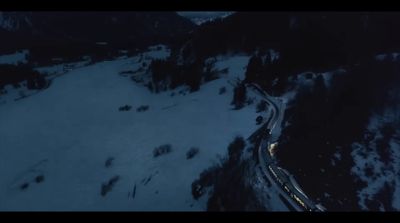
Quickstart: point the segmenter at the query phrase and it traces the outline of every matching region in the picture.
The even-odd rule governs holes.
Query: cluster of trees
[[[169,144],[166,144],[162,145],[158,147],[154,148],[153,153],[153,157],[156,157],[167,154],[171,152],[172,152],[172,146]]]
[[[224,19],[204,24],[193,32],[175,55],[182,53],[185,62],[193,60],[203,60],[221,54],[239,51],[251,53],[256,51],[260,52],[251,57],[246,73],[246,81],[257,83],[271,92],[278,95],[284,92],[288,87],[288,77],[305,71],[320,72],[354,65],[377,53],[400,50],[400,44],[395,39],[400,37],[400,33],[396,27],[400,26],[399,14],[393,13],[346,13],[334,12],[312,13],[278,12],[261,12],[257,13],[239,12]],[[279,59],[272,61],[267,49],[274,49],[279,52]],[[263,28],[259,26],[253,24],[262,24]]]
[[[207,203],[207,210],[212,211],[241,211],[245,210],[258,211],[264,210],[261,204],[259,204],[255,194],[251,186],[248,182],[248,172],[252,172],[254,166],[250,166],[247,162],[242,160],[241,157],[246,146],[245,140],[241,137],[237,137],[228,145],[228,156],[221,160],[220,164],[214,165],[202,172],[199,178],[192,183],[192,194],[195,199],[198,199],[207,192],[206,188],[213,186],[213,190]]]
[[[149,106],[147,105],[141,105],[143,106],[139,106],[136,110],[138,112],[143,112],[148,110],[149,108]]]
[[[204,66],[202,62],[198,62],[188,65],[177,65],[175,61],[171,59],[166,60],[153,60],[149,68],[151,72],[152,78],[152,83],[154,86],[154,91],[157,92],[168,89],[174,89],[179,86],[185,84],[189,86],[191,92],[199,90],[203,77],[203,66]]]
[[[267,105],[267,101],[263,100],[262,100],[257,104],[256,111],[258,113],[265,111],[266,111],[268,103]]]
[[[204,24],[189,35],[186,42],[174,50],[173,54],[175,59],[179,56],[182,56],[186,65],[178,68],[183,72],[174,72],[170,75],[172,87],[187,83],[195,91],[201,78],[201,69],[197,67],[204,63],[192,61],[203,61],[208,58],[221,54],[238,51],[251,53],[258,50],[257,54],[250,59],[246,73],[246,81],[259,83],[262,87],[271,88],[278,94],[282,93],[288,87],[287,78],[291,75],[307,71],[320,72],[357,63],[374,54],[389,49],[400,49],[400,45],[393,41],[385,41],[386,36],[391,40],[396,36],[400,37],[400,32],[395,31],[398,15],[393,14],[365,13],[298,13],[288,12],[266,13],[253,13],[239,12],[227,18]],[[267,49],[275,49],[280,55],[278,60],[272,61]],[[265,29],[260,29],[258,25],[261,21]],[[276,80],[274,87],[272,83]]]
[[[35,52],[33,56],[40,63],[46,63],[49,59],[57,57],[64,57],[65,60],[76,60],[83,55],[89,55],[95,58],[103,59],[109,53],[113,54],[118,49],[134,50],[136,48],[145,48],[148,46],[156,44],[176,44],[181,42],[187,32],[193,29],[195,25],[186,19],[176,14],[176,12],[3,12],[1,16],[5,19],[11,19],[18,25],[18,29],[9,31],[0,27],[0,34],[2,41],[8,43],[0,45],[0,52],[5,53],[8,51],[14,51],[18,49],[29,49]],[[106,45],[95,45],[96,41],[103,41],[109,43]]]
[[[35,75],[28,78],[27,81],[27,88],[30,89],[42,89],[46,88],[49,82],[41,75],[38,73],[35,74]]]
[[[347,63],[351,64],[356,63],[366,56],[389,50],[400,50],[400,44],[395,40],[400,38],[400,33],[397,28],[400,24],[399,13],[337,12],[307,13],[295,12],[238,12],[226,18],[202,25],[190,35],[190,42],[185,49],[186,55],[195,55],[199,58],[206,58],[227,52],[238,51],[253,52],[260,47],[276,49],[283,54],[285,66],[281,66],[291,72],[301,69],[324,69],[341,64]]]
[[[118,55],[118,48],[106,44],[104,45],[99,45],[94,42],[74,42],[72,43],[54,42],[49,43],[51,44],[36,46],[29,47],[30,53],[27,58],[28,62],[43,66],[53,64],[59,62],[59,63],[74,62],[82,60],[82,56],[89,56],[92,61],[98,61],[107,59],[112,58]],[[54,61],[54,58],[59,58],[62,59],[58,61]]]
[[[191,147],[187,152],[186,155],[186,159],[191,159],[199,153],[199,148],[195,147]]]
[[[119,175],[116,175],[114,176],[106,182],[103,182],[101,186],[101,191],[100,193],[102,197],[103,195],[103,197],[107,195],[107,193],[109,193],[113,188],[118,181],[119,181],[120,177]]]
[[[238,110],[244,107],[247,101],[247,92],[246,87],[244,82],[240,82],[234,89],[233,99],[231,103],[233,106],[234,104],[234,109]]]
[[[282,84],[284,80],[286,80],[289,75],[288,73],[284,73],[282,67],[282,61],[279,57],[279,59],[272,60],[271,52],[267,51],[259,51],[251,57],[247,66],[245,74],[245,78],[244,82],[249,83],[254,82],[252,83],[257,83],[261,86],[270,89],[273,85],[273,80],[278,79],[279,86],[283,89],[287,86]]]
[[[273,56],[271,51],[263,49],[259,49],[250,59],[246,70],[244,82],[247,83],[256,83],[263,88],[268,90],[270,94],[275,95],[279,95],[285,92],[290,87],[289,84],[288,79],[290,76],[294,76],[301,72],[306,71],[306,67],[300,68],[296,69],[295,64],[290,61],[293,60],[301,60],[294,56],[283,56],[282,58],[282,53],[283,52],[279,52],[279,57],[272,59]],[[285,55],[284,51],[283,55]]]
[[[128,111],[133,107],[129,105],[123,105],[125,106],[120,106],[118,110],[121,111]]]
[[[304,49],[305,54],[301,54],[291,48],[283,49],[283,51],[279,52],[279,58],[272,60],[272,56],[270,51],[266,51],[260,50],[251,57],[247,66],[244,83],[256,83],[262,87],[267,89],[274,94],[279,95],[285,92],[289,86],[288,79],[290,76],[294,76],[300,73],[308,71],[319,72],[328,70],[338,68],[340,63],[338,59],[327,59],[324,57],[326,61],[320,61],[319,53],[312,53],[313,47],[309,47],[308,50]],[[339,57],[339,53],[335,56]]]
[[[46,87],[47,86],[47,82],[45,78],[38,72],[34,70],[30,66],[26,65],[21,65],[17,66],[13,65],[0,65],[0,76],[1,74],[0,83],[0,89],[9,84],[13,85],[15,87],[19,87],[20,83],[24,81],[27,81],[27,88],[30,89],[42,89]]]

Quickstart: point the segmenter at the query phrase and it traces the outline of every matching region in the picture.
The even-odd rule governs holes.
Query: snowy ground
[[[362,188],[358,193],[359,199],[359,204],[362,209],[368,210],[367,204],[368,200],[376,200],[381,198],[375,198],[376,195],[384,189],[385,184],[389,185],[394,188],[393,195],[387,195],[393,208],[400,211],[400,161],[400,140],[398,130],[393,137],[387,139],[383,138],[381,127],[386,123],[398,122],[398,109],[388,109],[381,115],[373,115],[368,126],[368,132],[375,134],[366,142],[358,142],[353,144],[353,149],[352,154],[355,164],[351,171],[357,177],[366,183],[366,187]],[[391,160],[385,160],[377,150],[386,150]],[[387,143],[387,147],[378,147],[379,141],[383,139]],[[384,203],[380,203],[378,208],[382,211],[385,211]]]
[[[0,105],[27,98],[40,92],[40,90],[34,89],[27,89],[27,81],[22,81],[24,82],[20,82],[20,88],[15,88],[11,85],[6,85],[2,91],[0,91]],[[85,60],[79,62],[59,64],[47,67],[38,67],[33,69],[39,72],[49,81],[75,69],[88,65],[90,62],[90,60]]]
[[[257,129],[255,122],[257,116],[255,106],[257,102],[240,110],[231,110],[232,91],[233,87],[227,82],[232,80],[232,75],[243,77],[248,58],[243,56],[234,56],[219,60],[218,67],[230,67],[227,75],[201,86],[200,91],[185,95],[177,94],[183,87],[175,90],[175,96],[171,96],[171,91],[155,94],[150,93],[147,88],[118,73],[129,68],[133,70],[139,61],[138,57],[101,62],[89,66],[76,68],[54,79],[49,88],[24,99],[0,104],[0,210],[205,210],[206,195],[198,202],[193,200],[191,193],[191,184],[203,170],[217,161],[217,155],[225,155],[228,145],[237,134],[247,137]],[[172,145],[172,153],[153,158],[153,148],[167,143]],[[104,196],[100,196],[101,186],[115,176],[120,176],[111,191]],[[193,145],[201,150],[194,158],[187,160],[186,153]],[[165,57],[165,52],[152,51],[146,57]],[[136,108],[142,105],[149,105],[149,111],[137,112]],[[118,107],[129,105],[133,108],[128,111],[118,111]],[[105,167],[105,161],[113,157],[112,165]],[[35,178],[41,175],[45,178],[42,182],[35,182]],[[226,87],[226,93],[219,95],[220,87]]]
[[[29,50],[21,50],[12,54],[0,55],[0,64],[12,64],[16,65],[20,63],[26,63],[27,61],[26,57],[29,55]]]

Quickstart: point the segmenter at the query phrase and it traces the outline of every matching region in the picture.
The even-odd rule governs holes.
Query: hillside
[[[204,210],[206,198],[196,201],[192,198],[190,186],[203,169],[216,162],[226,154],[228,144],[238,135],[248,137],[256,128],[256,114],[255,103],[240,110],[233,110],[230,104],[233,94],[232,80],[243,76],[248,57],[239,55],[231,57],[222,57],[216,65],[218,69],[229,68],[229,72],[222,77],[201,86],[201,91],[191,93],[184,87],[156,94],[150,92],[143,84],[132,81],[126,71],[132,71],[141,66],[140,56],[116,59],[75,68],[53,79],[50,87],[32,95],[24,88],[14,89],[10,86],[6,86],[8,93],[0,96],[0,140],[0,161],[1,165],[0,210]],[[167,57],[169,52],[166,48],[156,47],[142,55],[147,64],[151,59]],[[170,144],[172,149],[170,153],[154,158],[153,149],[165,144]],[[14,91],[23,91],[30,96],[14,102]],[[187,159],[186,154],[194,146],[200,150],[193,158]],[[102,190],[102,184],[112,183],[110,190]],[[56,72],[55,68],[39,68],[42,72],[46,70]],[[146,78],[146,72],[138,72],[138,77]],[[136,110],[142,106],[148,106],[147,110]],[[222,86],[226,92],[220,93]]]

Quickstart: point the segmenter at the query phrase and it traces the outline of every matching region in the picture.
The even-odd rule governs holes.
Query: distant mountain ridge
[[[395,40],[400,39],[400,14],[393,12],[317,12],[310,13],[304,12],[237,12],[222,20],[218,20],[202,25],[192,33],[187,43],[183,45],[180,51],[185,53],[186,58],[205,58],[232,51],[238,51],[253,52],[257,49],[266,49],[271,48],[285,53],[289,51],[296,54],[296,57],[307,57],[308,62],[321,64],[319,60],[325,60],[337,63],[343,63],[349,60],[354,60],[367,54],[379,53],[395,49],[400,49],[400,43]]]
[[[189,19],[194,23],[198,25],[200,25],[204,23],[213,21],[213,20],[226,17],[233,14],[234,12],[225,11],[223,12],[178,12],[178,14]]]
[[[164,43],[173,42],[179,35],[184,34],[192,30],[195,25],[189,20],[178,15],[174,12],[44,12],[37,11],[33,12],[0,12],[0,40],[7,43],[2,46],[0,50],[12,49],[16,47],[29,47],[33,45],[42,45],[62,43],[93,42],[106,42],[110,44],[121,45],[144,45],[154,43]]]

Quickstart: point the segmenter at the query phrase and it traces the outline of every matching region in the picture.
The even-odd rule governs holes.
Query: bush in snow
[[[186,154],[186,159],[190,159],[194,157],[194,156],[198,154],[199,150],[200,149],[196,147],[192,147]]]
[[[119,111],[128,111],[132,108],[130,107],[132,106],[127,105],[119,107]]]
[[[253,98],[248,98],[246,102],[247,105],[249,105],[253,104],[254,100]]]
[[[219,95],[224,94],[226,91],[226,87],[221,87],[219,90]]]
[[[118,181],[120,177],[117,175],[113,177],[107,182],[102,184],[101,189],[101,196],[105,196],[107,193],[111,191],[116,182]]]
[[[267,106],[267,102],[265,100],[262,100],[257,104],[256,111],[258,113],[266,110]]]
[[[259,125],[262,123],[263,119],[263,117],[262,116],[258,116],[256,119],[256,124]]]
[[[25,190],[29,187],[29,183],[24,183],[20,186],[20,190]]]
[[[111,167],[114,160],[114,157],[110,157],[106,160],[105,165],[106,169],[107,168]]]
[[[172,150],[172,148],[170,144],[166,144],[162,145],[158,147],[156,147],[153,151],[153,157],[158,157],[158,156],[170,153]]]
[[[44,181],[44,176],[42,175],[37,175],[39,176],[35,177],[35,181],[36,183],[40,183]]]
[[[143,112],[148,110],[149,108],[149,106],[147,105],[143,105],[139,107],[135,110],[138,112]]]

